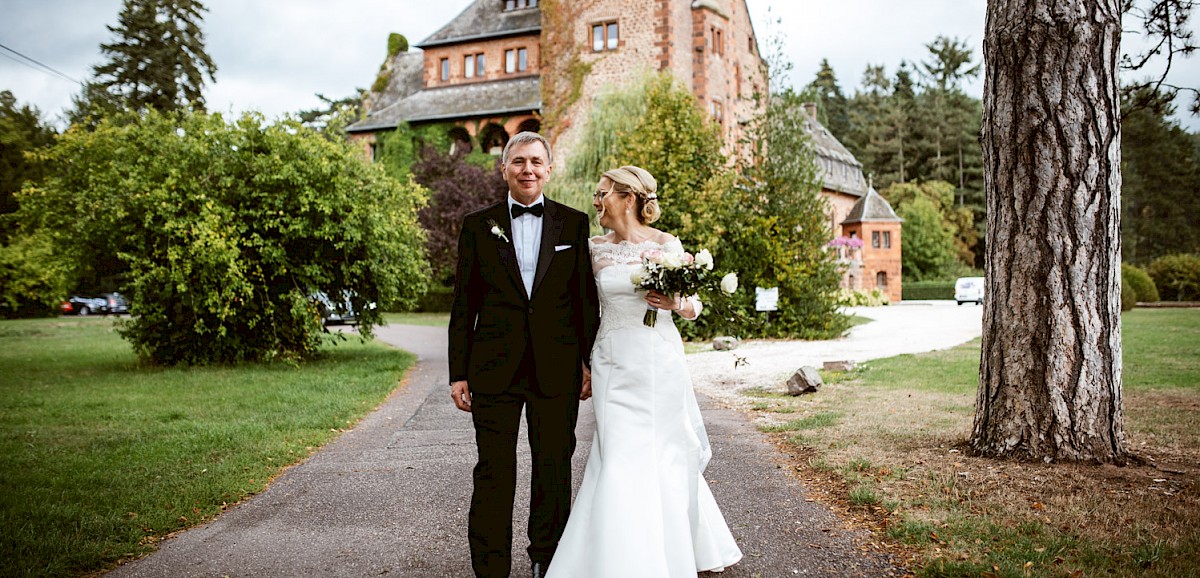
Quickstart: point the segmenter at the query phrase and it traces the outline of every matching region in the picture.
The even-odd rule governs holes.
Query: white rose
[[[736,273],[729,273],[723,277],[720,283],[721,288],[725,293],[730,294],[734,293],[738,287],[738,279]]]
[[[712,270],[714,265],[712,256],[707,249],[703,249],[695,255],[695,263],[698,265],[703,267],[708,270]]]
[[[663,254],[662,265],[672,269],[681,267],[684,262],[684,257],[682,253],[674,252],[668,252]]]
[[[631,274],[630,279],[631,283],[636,287],[639,287],[644,282],[645,278],[643,270],[639,269]]]

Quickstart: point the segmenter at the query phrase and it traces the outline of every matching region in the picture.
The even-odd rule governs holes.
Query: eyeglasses
[[[616,193],[624,195],[629,193],[625,191],[619,191],[611,190],[607,191],[601,190],[596,190],[593,195],[593,199],[598,202],[605,198],[608,194],[612,193]]]

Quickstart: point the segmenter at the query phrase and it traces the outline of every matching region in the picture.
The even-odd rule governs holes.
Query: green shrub
[[[42,236],[13,237],[8,245],[0,245],[0,318],[33,317],[47,316],[56,312],[61,301],[66,295],[66,269],[53,253],[53,247],[49,238]]]
[[[1136,305],[1138,300],[1136,291],[1128,279],[1122,277],[1121,306],[1121,311],[1127,311],[1132,310]]]
[[[427,201],[424,188],[388,178],[380,167],[364,163],[359,152],[346,143],[335,142],[291,120],[268,125],[260,115],[247,115],[231,125],[219,115],[181,113],[169,116],[152,112],[139,116],[123,116],[101,122],[94,132],[69,131],[44,156],[58,171],[40,188],[26,188],[21,196],[21,220],[52,236],[60,254],[83,260],[92,255],[117,255],[130,285],[132,317],[119,330],[144,360],[161,365],[235,362],[276,358],[293,359],[314,355],[326,335],[312,294],[349,295],[365,337],[382,321],[382,310],[394,304],[411,305],[425,290],[428,275],[417,211]]]
[[[955,283],[943,281],[905,281],[902,286],[902,300],[951,300],[955,298]]]
[[[435,286],[423,295],[412,310],[416,312],[450,312],[453,301],[453,290],[450,288]]]
[[[377,93],[382,93],[387,89],[390,78],[390,71],[384,70],[380,71],[371,87],[371,91]]]
[[[1147,271],[1157,288],[1162,300],[1167,301],[1200,301],[1200,255],[1186,254],[1178,254],[1161,257],[1155,260],[1147,267]]]
[[[840,289],[838,293],[838,304],[844,306],[879,306],[888,305],[890,301],[887,294],[878,289],[867,290],[863,289],[856,290]]]
[[[1121,267],[1123,281],[1127,281],[1136,295],[1136,301],[1141,302],[1152,303],[1160,300],[1160,296],[1153,280],[1146,271],[1134,265],[1123,263]]]
[[[388,53],[389,57],[393,57],[402,52],[407,52],[409,48],[409,44],[405,36],[401,34],[392,32],[388,38]]]

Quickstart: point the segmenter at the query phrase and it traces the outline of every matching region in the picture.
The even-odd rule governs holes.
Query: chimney
[[[807,102],[803,104],[803,106],[806,112],[811,118],[816,119],[817,117],[817,107],[816,103],[812,102]]]

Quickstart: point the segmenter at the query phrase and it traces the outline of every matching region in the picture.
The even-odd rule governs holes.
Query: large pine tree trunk
[[[987,297],[984,316],[982,361],[972,446],[983,454],[1022,458],[1122,462],[1126,456],[1122,420],[1121,373],[1119,192],[1120,188],[1120,114],[1117,71],[1121,16],[1119,0],[989,0],[984,49],[986,67],[982,142],[987,196]]]

